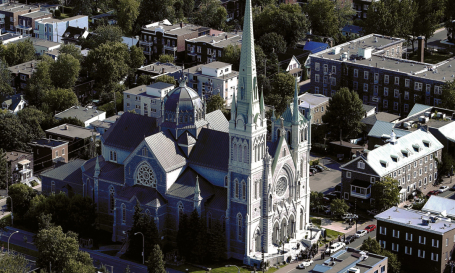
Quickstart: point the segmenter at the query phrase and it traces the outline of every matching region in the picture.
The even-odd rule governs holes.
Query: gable
[[[290,150],[285,138],[286,137],[281,136],[276,147],[275,154],[272,165],[272,174],[274,174],[277,166],[278,161],[283,158],[291,156],[291,158],[292,158]]]
[[[353,172],[364,173],[370,175],[378,175],[378,173],[372,168],[368,162],[363,156],[360,156],[343,165],[341,167],[342,170],[347,170]],[[363,169],[359,167],[359,163],[360,162],[365,164],[360,164],[360,165],[364,165]]]

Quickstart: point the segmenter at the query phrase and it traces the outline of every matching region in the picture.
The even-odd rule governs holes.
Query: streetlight
[[[6,201],[9,197],[11,200],[11,224],[13,227],[13,201],[11,197],[12,196],[7,196],[6,199]]]
[[[238,269],[238,273],[240,273],[240,268],[238,266],[234,265],[227,265],[224,267],[236,267]]]
[[[14,232],[9,236],[8,241],[8,254],[9,252],[9,243],[11,236],[17,233],[19,233],[19,231],[16,231]]]
[[[135,233],[134,234],[134,235],[141,234],[143,238],[143,245],[142,254],[143,260],[143,264],[145,264],[145,255],[144,251],[145,243],[144,245],[145,241],[144,243],[145,239],[144,234],[141,232],[137,232]]]

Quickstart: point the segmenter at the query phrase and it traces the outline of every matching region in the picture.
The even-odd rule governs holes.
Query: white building
[[[158,82],[147,86],[145,85],[138,86],[134,88],[124,91],[124,110],[129,111],[133,110],[138,114],[151,117],[157,118],[161,117],[161,101],[168,93],[174,89],[174,85],[162,82]]]
[[[82,122],[84,123],[84,127],[89,128],[91,123],[97,120],[98,120],[102,121],[106,119],[106,112],[100,111],[93,108],[85,108],[77,106],[74,106],[70,108],[63,111],[59,113],[54,116],[56,119],[71,118],[76,118]]]
[[[82,15],[78,15],[72,17],[60,20],[61,19],[49,18],[36,20],[35,23],[34,33],[36,38],[42,39],[55,42],[62,42],[62,38],[66,30],[69,26],[88,29],[88,16]]]

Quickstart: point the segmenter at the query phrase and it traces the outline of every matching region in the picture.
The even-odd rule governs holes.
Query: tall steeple
[[[246,0],[246,6],[245,10],[242,40],[241,54],[239,72],[238,90],[237,99],[237,115],[243,115],[247,124],[252,124],[255,115],[260,113],[259,97],[257,87],[257,79],[255,57],[254,42],[251,0]]]
[[[293,106],[293,119],[292,123],[293,125],[297,125],[299,122],[299,115],[298,98],[298,83],[296,78],[295,83],[295,90]]]
[[[200,216],[201,214],[201,204],[202,198],[200,193],[200,189],[199,185],[198,176],[196,176],[196,182],[194,192],[193,202],[194,204],[194,210],[195,208],[198,212]]]

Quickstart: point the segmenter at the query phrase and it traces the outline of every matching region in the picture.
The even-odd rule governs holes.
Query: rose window
[[[287,187],[287,181],[286,177],[280,177],[277,183],[276,188],[276,193],[278,196],[282,196],[286,191]]]
[[[139,168],[137,173],[136,180],[136,184],[144,185],[146,186],[150,186],[156,188],[156,178],[154,173],[152,169],[146,164],[142,164]]]

